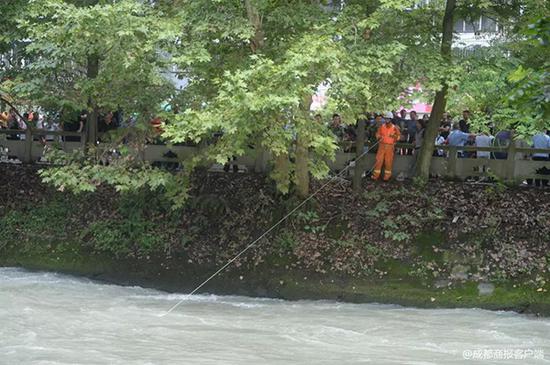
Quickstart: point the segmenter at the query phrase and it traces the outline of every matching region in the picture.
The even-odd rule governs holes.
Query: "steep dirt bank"
[[[348,182],[341,180],[320,196],[204,288],[207,292],[278,297],[289,299],[335,299],[360,302],[371,301],[428,307],[472,306],[550,314],[549,277],[550,191],[506,188],[496,186],[476,186],[436,180],[422,189],[406,184],[375,184],[365,181],[365,192],[359,197],[352,196]],[[188,291],[236,253],[297,203],[291,198],[279,197],[261,176],[234,174],[198,175],[193,194],[186,209],[172,211],[160,193],[143,193],[121,196],[107,189],[78,197],[53,191],[39,182],[33,167],[0,166],[0,182],[4,188],[0,194],[0,264],[75,273],[124,284],[136,284],[173,291]]]

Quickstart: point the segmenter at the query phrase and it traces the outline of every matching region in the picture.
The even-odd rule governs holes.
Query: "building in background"
[[[496,21],[485,15],[481,15],[473,19],[459,19],[455,21],[453,45],[454,50],[463,55],[473,52],[478,48],[491,46],[491,42],[501,36],[502,31]],[[415,110],[420,115],[432,113],[432,105],[424,103],[419,99],[408,99],[411,105],[411,110]],[[422,91],[422,86],[418,84],[413,87],[409,87],[405,94],[412,95]],[[424,3],[430,0],[423,0]]]

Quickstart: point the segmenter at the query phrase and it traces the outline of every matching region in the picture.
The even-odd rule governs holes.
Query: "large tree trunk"
[[[295,157],[294,182],[296,185],[296,191],[298,196],[305,199],[309,194],[310,175],[309,174],[309,147],[310,141],[304,132],[309,127],[303,124],[301,129],[299,124],[297,130]],[[310,110],[313,99],[311,94],[303,96],[301,105],[300,106],[300,110],[303,120],[302,122],[306,124],[314,122],[310,118]]]
[[[250,45],[252,53],[256,54],[263,47],[264,43],[263,19],[258,10],[252,2],[251,0],[245,0],[245,6],[248,20],[254,28],[254,34],[250,41]],[[255,146],[256,151],[255,172],[262,172],[264,169],[264,157],[266,153],[264,147],[260,143],[256,143]]]
[[[446,105],[446,99],[448,87],[446,80],[444,78],[442,88],[436,93],[434,101],[433,108],[424,136],[423,142],[417,162],[417,176],[426,182],[428,179],[435,142],[440,124]],[[449,64],[451,63],[451,52],[453,32],[453,16],[456,6],[456,0],[447,0],[443,22],[443,28],[441,48],[441,54],[444,60]]]
[[[85,129],[86,133],[86,138],[89,143],[95,144],[97,140],[98,128],[98,110],[96,102],[91,95],[88,98],[88,109],[86,125]],[[96,55],[89,55],[87,62],[87,78],[90,80],[94,79],[98,76],[99,70],[99,57]]]
[[[277,190],[286,195],[289,191],[290,183],[290,164],[289,157],[288,153],[281,153],[281,154],[274,156],[274,166],[273,170],[271,174],[271,178],[275,181]]]
[[[252,2],[251,0],[245,0],[245,5],[248,19],[254,28],[254,35],[250,41],[251,49],[253,53],[257,53],[259,49],[263,48],[264,42],[264,33],[262,25],[263,21],[262,16],[260,15],[258,10]]]
[[[353,190],[354,194],[359,195],[362,189],[361,188],[362,176],[366,169],[366,156],[363,156],[365,143],[365,119],[361,116],[358,121],[357,128],[356,153],[355,165],[353,177]]]
[[[303,136],[303,134],[298,134],[296,141],[296,150],[295,173],[294,173],[296,188],[297,195],[302,198],[308,197],[309,193],[309,185],[310,181],[308,163],[309,161],[308,142]]]

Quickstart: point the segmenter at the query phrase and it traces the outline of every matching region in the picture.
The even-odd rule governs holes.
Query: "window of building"
[[[462,20],[457,20],[455,23],[454,28],[454,32],[459,33],[463,33],[464,31],[464,21]]]
[[[465,25],[464,30],[465,33],[474,33],[475,31],[474,24],[475,23],[471,21],[473,20],[468,20],[464,21]]]
[[[497,30],[497,24],[493,19],[486,17],[482,17],[481,31],[484,32],[496,32]]]

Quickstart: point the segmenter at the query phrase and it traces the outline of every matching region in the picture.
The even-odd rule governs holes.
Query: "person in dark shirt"
[[[84,131],[84,127],[86,120],[87,115],[87,111],[83,110],[79,113],[72,111],[62,110],[60,118],[62,122],[62,130],[68,132],[76,132],[80,133]],[[64,140],[68,142],[76,142],[80,141],[80,137],[76,136],[64,136]]]
[[[332,117],[332,120],[330,125],[330,129],[334,135],[339,141],[343,140],[344,130],[343,125],[342,127],[341,119],[340,115],[335,113]]]
[[[344,125],[344,129],[345,133],[344,137],[346,141],[354,142],[357,138],[357,123],[354,125]]]
[[[416,133],[418,126],[417,120],[418,120],[416,111],[415,110],[411,110],[409,114],[410,115],[410,119],[406,121],[407,131],[409,135],[412,135],[412,139],[411,139],[410,143],[413,143]]]
[[[15,111],[16,110],[12,108],[9,112],[7,124],[9,129],[19,129],[18,117]]]
[[[407,136],[406,143],[415,144],[416,139],[417,125],[418,117],[417,119],[417,114],[415,110],[411,110],[409,114],[410,115],[410,119],[409,120],[405,120],[406,130]],[[405,149],[405,154],[408,155],[412,155],[414,150],[415,149]],[[422,123],[424,123],[423,120]]]
[[[336,113],[333,116],[331,123],[330,128],[332,132],[338,141],[338,143],[342,145],[344,152],[350,152],[353,142],[356,138],[356,131],[354,125],[347,125],[343,123],[340,115]]]
[[[315,122],[316,122],[321,125],[323,123],[322,119],[322,115],[320,114],[316,114],[314,117]]]
[[[460,130],[465,133],[470,133],[469,118],[470,120],[470,111],[468,110],[464,110],[463,113],[463,117],[459,122]]]
[[[463,117],[459,122],[460,130],[465,133],[470,133],[470,126],[469,122],[470,118],[470,111],[468,110],[464,110],[463,113]],[[467,157],[471,158],[475,157],[475,152],[473,151],[465,151],[464,154]],[[471,139],[467,141],[466,146],[471,146],[475,145],[475,140]]]
[[[102,133],[106,133],[114,129],[116,129],[116,125],[113,119],[114,115],[112,111],[110,111],[101,117],[99,123],[98,128],[98,132]]]
[[[86,111],[85,109],[80,112],[79,119],[78,128],[77,132],[81,133],[84,131],[84,127],[86,123],[88,114],[87,109]]]
[[[400,128],[401,132],[406,132],[407,128],[407,121],[406,116],[407,112],[405,109],[401,109],[399,113],[399,117],[397,117],[396,121],[396,125]]]
[[[447,139],[450,133],[452,125],[452,119],[451,115],[447,112],[443,113],[443,118],[440,124],[439,131],[439,135],[445,140]]]
[[[123,122],[124,118],[123,112],[120,106],[119,106],[113,115],[113,122],[116,127],[119,128],[123,126]]]
[[[366,137],[367,143],[369,147],[369,152],[373,152],[376,153],[378,147],[376,134],[378,130],[384,122],[384,117],[380,114],[375,114],[374,120],[369,123],[366,129]]]

